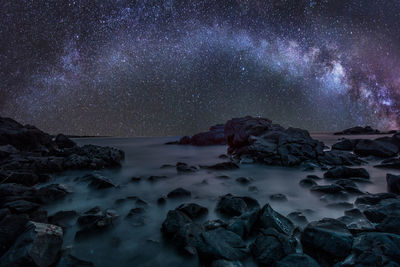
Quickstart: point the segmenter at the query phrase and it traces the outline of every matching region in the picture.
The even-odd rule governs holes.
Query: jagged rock
[[[399,151],[399,149],[396,145],[386,142],[379,141],[366,139],[363,139],[358,141],[354,149],[354,153],[358,155],[359,156],[374,156],[383,158],[387,158],[395,156]]]
[[[249,186],[248,189],[249,193],[250,192],[256,193],[259,192],[258,187],[256,186]]]
[[[382,222],[385,218],[396,216],[400,216],[400,200],[395,198],[390,198],[392,199],[385,199],[379,202],[378,204],[367,207],[364,211],[364,214],[371,222],[378,223]]]
[[[276,262],[275,266],[278,267],[318,267],[320,266],[314,259],[309,256],[305,254],[299,254],[296,253],[288,255],[281,260],[277,262]]]
[[[278,193],[279,194],[274,194],[269,196],[269,199],[272,201],[281,202],[285,202],[289,200],[287,199],[286,195]]]
[[[201,235],[202,242],[197,246],[197,250],[201,259],[207,262],[212,262],[213,260],[222,259],[234,261],[239,260],[245,259],[249,255],[249,251],[247,247],[245,242],[236,234],[223,228],[215,228],[217,229],[202,232]]]
[[[374,167],[381,168],[396,169],[400,169],[400,158],[389,158],[391,159],[387,159],[383,160],[380,164],[374,166]]]
[[[366,206],[379,204],[382,200],[396,198],[397,195],[392,193],[380,193],[376,194],[368,194],[361,196],[356,199],[355,204],[358,206]]]
[[[160,205],[164,205],[166,202],[166,198],[165,197],[161,197],[157,199],[157,204]]]
[[[376,226],[377,231],[383,232],[396,234],[400,235],[400,217],[396,216],[388,216]]]
[[[315,180],[321,180],[322,178],[316,175],[307,175],[306,179],[307,178]]]
[[[148,206],[149,204],[147,202],[140,198],[136,196],[128,196],[128,197],[117,199],[115,202],[115,204],[120,205],[118,204],[123,204],[128,202],[129,203],[133,203],[138,206]]]
[[[337,220],[338,220],[346,225],[348,229],[351,233],[356,234],[363,232],[369,231],[370,232],[375,230],[375,226],[363,215],[359,216],[355,216],[347,215],[345,211],[346,215],[338,218]]]
[[[180,187],[173,190],[167,194],[167,197],[171,199],[178,198],[190,198],[191,196],[191,192],[185,189]]]
[[[387,184],[388,192],[398,194],[400,194],[400,177],[399,175],[387,174],[386,178]]]
[[[203,223],[203,225],[204,229],[208,231],[209,230],[213,230],[220,227],[225,228],[227,227],[227,224],[223,221],[219,219],[215,220],[209,220]]]
[[[62,134],[58,134],[55,138],[54,140],[58,147],[58,148],[62,149],[67,148],[71,148],[77,146],[76,143],[66,136]]]
[[[177,231],[183,226],[188,223],[191,223],[192,221],[189,216],[188,216],[184,213],[178,210],[170,210],[168,213],[166,218],[162,224],[161,230],[166,236],[170,237],[170,238],[174,236]]]
[[[259,213],[259,208],[256,208],[243,214],[237,217],[233,217],[230,221],[226,228],[231,231],[237,234],[243,238],[247,237],[250,234],[258,219]]]
[[[262,229],[256,239],[251,245],[251,250],[254,257],[260,266],[271,266],[288,255],[295,252],[295,239],[277,231],[272,228],[267,229]]]
[[[310,188],[311,191],[317,193],[333,194],[337,194],[343,191],[345,189],[341,186],[336,184],[332,184],[330,185],[326,185],[314,186]]]
[[[139,208],[134,208],[130,210],[128,214],[126,215],[126,219],[128,219],[131,225],[135,227],[145,226],[145,209],[141,207],[137,207]]]
[[[362,178],[369,179],[370,176],[368,172],[363,168],[351,168],[343,166],[338,166],[340,167],[334,167],[330,169],[326,172],[324,174],[324,178],[329,179],[354,178]]]
[[[284,216],[277,212],[273,210],[271,206],[267,204],[261,209],[259,217],[259,227],[263,229],[273,228],[277,230],[277,231],[290,236],[293,232],[294,228],[295,228],[292,222]]]
[[[61,211],[57,212],[48,218],[50,224],[53,224],[62,227],[64,230],[69,227],[73,225],[73,223],[76,219],[78,217],[78,213],[76,211],[70,210],[68,211]]]
[[[357,186],[354,181],[347,179],[340,179],[336,181],[335,180],[335,185],[336,184],[343,187],[345,192],[355,195],[359,195],[364,194]]]
[[[354,240],[352,248],[352,254],[346,258],[340,266],[400,266],[400,237],[399,235],[384,233],[366,232],[368,233],[363,233],[357,236]]]
[[[348,166],[359,165],[364,162],[356,155],[346,151],[332,150],[330,151],[324,151],[322,155],[318,156],[318,160],[320,165],[323,164],[324,167],[324,165],[333,166],[344,166],[342,165]]]
[[[45,176],[41,176],[31,172],[23,172],[19,171],[17,172],[13,172],[7,176],[7,183],[14,183],[28,186],[32,186],[38,183],[44,182],[48,181],[47,180]]]
[[[249,197],[242,197],[234,196],[230,194],[228,194],[219,198],[219,201],[218,201],[216,210],[221,213],[230,216],[239,216],[246,212],[247,212],[255,208],[259,208],[259,204],[256,200]]]
[[[314,180],[309,178],[304,178],[306,179],[303,179],[299,182],[300,186],[307,188],[314,187],[312,186],[317,186],[317,184]]]
[[[52,184],[39,188],[41,189],[37,190],[35,196],[43,203],[51,203],[55,201],[63,198],[68,194],[71,192],[63,185],[61,184]]]
[[[186,203],[181,205],[176,209],[184,213],[192,219],[196,219],[204,216],[208,213],[208,209],[204,207],[194,203]]]
[[[0,260],[0,266],[32,266],[47,267],[56,263],[60,254],[63,240],[63,233],[62,228],[54,225],[32,222],[28,222],[26,229],[23,234],[20,235],[14,244]]]
[[[110,180],[110,179],[99,174],[95,173],[96,174],[89,174],[77,179],[84,181],[88,181],[90,186],[97,189],[101,189],[113,187],[117,186]]]
[[[300,239],[303,247],[303,251],[314,258],[322,265],[332,265],[342,260],[350,254],[353,240],[353,237],[347,228],[346,225],[337,220],[325,218],[319,221],[309,223],[304,230]]]
[[[92,235],[105,230],[112,226],[114,222],[119,216],[114,210],[106,210],[104,214],[98,207],[96,207],[86,212],[78,218],[78,222],[84,227],[75,234],[75,239],[81,239]]]
[[[141,181],[142,180],[141,177],[139,177],[133,176],[135,177],[131,177],[130,181],[133,182],[135,182],[136,183]]]

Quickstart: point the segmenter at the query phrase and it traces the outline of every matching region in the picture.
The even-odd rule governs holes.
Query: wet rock
[[[78,213],[76,211],[70,210],[68,211],[61,211],[57,212],[48,218],[49,223],[52,224],[62,227],[64,230],[69,227],[71,227],[74,223],[77,217],[78,217]]]
[[[396,216],[391,216],[387,217],[376,226],[376,228],[379,232],[383,232],[396,234],[400,235],[400,217]]]
[[[215,178],[222,179],[227,179],[231,178],[227,175],[220,175]]]
[[[62,149],[67,148],[71,148],[77,146],[77,144],[69,138],[66,136],[62,134],[58,134],[54,139],[56,144],[57,144],[58,148]]]
[[[387,186],[388,192],[398,194],[400,194],[400,177],[399,175],[387,174],[386,178],[387,184]]]
[[[218,158],[223,159],[228,159],[229,157],[229,156],[225,154],[222,154],[218,156]]]
[[[274,194],[269,196],[269,199],[272,201],[281,202],[285,202],[289,200],[287,199],[286,195],[278,193],[279,194]]]
[[[188,216],[184,213],[178,210],[170,210],[168,213],[166,218],[162,224],[161,230],[166,236],[171,238],[172,237],[176,234],[181,227],[188,223],[191,223],[192,221],[189,216]]]
[[[387,199],[383,200],[378,204],[371,206],[367,207],[363,212],[364,214],[371,222],[378,223],[382,222],[385,218],[396,216],[400,216],[400,199],[396,199],[392,198],[394,199]]]
[[[129,203],[133,203],[138,206],[148,206],[149,204],[147,202],[140,198],[136,196],[129,196],[125,198],[117,199],[115,202],[115,204],[119,205],[120,204]]]
[[[326,193],[321,196],[320,199],[321,202],[324,202],[328,204],[332,203],[348,201],[349,199],[349,194],[345,192],[340,192],[336,193]]]
[[[126,219],[129,219],[131,225],[135,227],[145,226],[145,209],[141,207],[137,208],[132,208],[126,216]]]
[[[78,223],[85,226],[75,234],[75,239],[80,239],[88,237],[92,235],[103,231],[111,227],[116,219],[120,216],[113,210],[106,210],[104,214],[97,207],[90,210],[85,213],[85,215],[78,217]]]
[[[354,148],[355,144],[354,140],[345,139],[341,141],[332,145],[332,149],[348,151],[352,151]]]
[[[237,217],[233,217],[230,221],[226,228],[226,229],[231,231],[237,234],[243,238],[249,236],[253,229],[258,219],[259,214],[259,210],[260,209],[256,208],[243,214]]]
[[[247,258],[249,254],[249,251],[247,247],[245,242],[236,234],[223,228],[218,228],[208,231],[204,231],[201,235],[202,242],[197,246],[197,250],[199,254],[200,259],[207,262],[212,262],[213,260],[222,259],[233,261],[240,260]]]
[[[36,193],[35,196],[43,203],[51,203],[57,200],[64,198],[67,194],[71,193],[66,187],[65,185],[59,184],[52,184],[40,188]]]
[[[363,168],[351,168],[343,166],[338,166],[340,167],[334,167],[330,169],[326,172],[324,174],[324,178],[329,179],[354,178],[353,177],[369,179],[369,173]]]
[[[291,238],[284,234],[279,232],[272,228],[261,230],[255,241],[251,244],[250,248],[253,255],[257,262],[261,266],[271,266],[288,255],[295,252],[295,239]]]
[[[267,204],[261,209],[259,217],[259,227],[263,229],[273,228],[279,232],[290,236],[293,232],[294,228],[295,228],[293,223],[287,218],[279,213],[273,210],[271,206]]]
[[[306,179],[307,178],[315,180],[321,180],[322,178],[316,175],[307,175]]]
[[[303,227],[308,224],[308,220],[305,215],[301,212],[300,211],[296,211],[288,214],[287,217],[289,219],[295,224],[299,226]]]
[[[194,203],[186,203],[181,205],[176,209],[184,213],[192,219],[192,220],[200,218],[204,216],[208,213],[208,209],[204,207]]]
[[[243,267],[243,264],[239,261],[230,261],[224,260],[220,259],[222,260],[217,260],[212,262],[211,267]]]
[[[366,232],[368,233],[363,233],[357,236],[354,240],[352,248],[352,254],[345,259],[341,266],[396,266],[400,265],[400,236],[392,234],[384,233]]]
[[[10,202],[9,202],[4,205],[3,207],[7,208],[13,213],[18,214],[25,213],[29,213],[34,211],[38,209],[40,206],[39,204],[24,200],[18,200]]]
[[[321,169],[328,165],[329,166],[348,166],[361,165],[359,164],[366,162],[362,160],[358,157],[358,156],[352,153],[346,151],[332,150],[330,151],[324,151],[322,155],[318,156],[319,164],[323,164]]]
[[[389,159],[384,160],[379,164],[374,166],[374,167],[381,168],[398,169],[400,169],[400,158],[391,158]]]
[[[176,165],[176,168],[178,172],[182,172],[185,173],[190,172],[188,173],[192,172],[196,172],[198,170],[197,167],[193,166],[189,166],[188,164],[182,162],[178,162]]]
[[[336,184],[333,184],[329,185],[325,185],[315,186],[311,187],[310,191],[317,193],[333,194],[337,194],[343,191],[345,189],[341,186]]]
[[[0,222],[0,257],[6,252],[24,230],[26,225],[29,220],[27,215],[25,214],[21,214],[19,215],[8,215],[3,218]]]
[[[164,175],[160,176],[150,176],[146,179],[151,182],[156,182],[158,181],[167,179],[168,177]]]
[[[309,223],[301,235],[300,239],[303,247],[303,251],[314,258],[322,265],[332,265],[342,260],[349,255],[352,247],[353,237],[347,228],[345,224],[337,220],[325,218],[319,221]]]
[[[97,189],[102,189],[106,188],[115,187],[115,185],[110,179],[99,174],[89,174],[84,176],[79,180],[88,181],[89,181],[89,186],[90,186]]]
[[[336,184],[343,187],[345,192],[355,195],[359,195],[364,194],[357,186],[354,181],[347,179],[340,179],[336,181],[335,180],[335,185]]]
[[[12,247],[9,249],[7,253],[3,255],[0,261],[1,262],[0,266],[37,266],[46,267],[55,264],[60,254],[63,240],[63,233],[62,228],[54,225],[32,222],[28,222],[26,229],[23,234],[20,235]]]
[[[345,224],[350,232],[355,235],[360,233],[370,231],[368,232],[375,231],[375,227],[365,216],[359,217],[355,217],[347,215],[340,217],[336,219]]]
[[[392,193],[379,193],[377,194],[368,194],[361,196],[356,199],[355,204],[358,206],[364,206],[375,205],[379,203],[383,200],[396,198],[397,195]]]
[[[238,169],[239,167],[236,163],[232,162],[221,162],[223,163],[218,163],[214,165],[208,166],[201,166],[201,167],[213,170],[231,170]]]
[[[354,149],[354,153],[360,156],[374,156],[383,158],[387,158],[395,156],[399,151],[399,149],[396,145],[385,142],[373,140],[366,139],[362,139],[357,142],[357,144]]]
[[[180,187],[173,190],[167,194],[167,197],[171,199],[178,198],[190,198],[191,196],[191,192],[185,189]]]
[[[7,183],[14,183],[28,186],[32,186],[38,183],[42,182],[46,182],[46,179],[42,179],[43,177],[31,172],[23,172],[19,171],[17,172],[13,172],[7,176]]]
[[[306,179],[302,179],[299,183],[299,185],[306,188],[310,188],[314,186],[317,186],[317,184],[314,180],[309,178],[304,178]]]
[[[236,179],[237,182],[243,185],[247,185],[247,184],[251,183],[252,179],[247,177],[240,177]]]
[[[318,267],[320,266],[314,259],[309,256],[305,254],[299,254],[296,253],[288,255],[281,260],[277,262],[276,262],[275,266],[280,267]]]
[[[256,200],[249,197],[242,197],[234,196],[230,194],[228,194],[219,198],[219,201],[218,201],[216,210],[221,213],[225,215],[232,216],[239,216],[246,212],[247,212],[255,208],[259,208],[259,204]]]

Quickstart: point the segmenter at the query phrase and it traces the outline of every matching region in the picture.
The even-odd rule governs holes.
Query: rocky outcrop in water
[[[382,131],[375,129],[374,130],[371,126],[367,126],[363,127],[361,126],[357,126],[355,127],[349,128],[339,132],[336,132],[333,134],[338,135],[356,135],[381,134],[393,134],[397,132],[398,131],[393,130],[387,131]]]
[[[197,146],[220,145],[224,145],[226,144],[226,140],[224,132],[224,126],[223,124],[219,124],[210,127],[209,131],[196,134],[192,136],[186,136],[182,137],[179,141],[175,142],[170,142],[166,144],[194,145]]]

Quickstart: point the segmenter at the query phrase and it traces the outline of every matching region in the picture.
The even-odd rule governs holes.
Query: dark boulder
[[[15,241],[18,237],[25,229],[26,224],[29,220],[28,216],[25,214],[21,214],[19,215],[8,215],[1,220],[0,223],[0,257],[4,254]]]
[[[61,257],[61,258],[57,264],[57,267],[93,267],[94,265],[93,263],[85,260],[80,259],[76,257],[69,253],[63,253],[63,254]]]
[[[281,260],[288,255],[295,252],[295,246],[296,242],[294,238],[290,238],[290,237],[284,234],[279,232],[272,228],[267,229],[263,229],[259,234],[255,240],[250,246],[252,254],[257,262],[260,266],[273,266],[277,261]]]
[[[387,158],[395,156],[399,151],[399,149],[397,145],[391,143],[373,140],[366,139],[362,139],[357,142],[357,144],[354,149],[354,153],[358,155],[359,156],[374,156],[383,158]]]
[[[37,190],[35,196],[43,203],[51,203],[57,200],[64,198],[67,194],[71,193],[64,185],[60,184],[53,184],[45,186]]]
[[[392,199],[387,199],[383,200],[378,204],[371,206],[370,206],[365,209],[364,210],[364,214],[371,222],[378,223],[382,222],[385,218],[396,216],[400,216],[400,199],[396,199],[394,198]]]
[[[388,192],[398,194],[400,194],[400,177],[399,175],[387,174],[386,178],[387,184],[387,186]]]
[[[191,145],[198,146],[219,145],[224,145],[226,144],[226,140],[224,132],[224,125],[220,124],[218,124],[210,127],[209,131],[196,134],[190,137],[189,136],[185,136],[181,138],[178,142],[171,142],[166,144],[172,144]]]
[[[324,173],[324,178],[329,179],[354,178],[362,178],[369,179],[370,176],[366,169],[362,168],[351,168],[343,166],[338,166],[340,167],[334,167],[330,169]]]
[[[200,167],[205,168],[213,170],[231,170],[238,169],[239,167],[236,163],[232,162],[221,162],[223,163],[218,163],[213,165],[207,166],[202,166]]]
[[[211,262],[218,259],[223,259],[232,261],[241,260],[247,258],[249,254],[249,251],[247,247],[245,242],[236,234],[223,228],[215,228],[217,229],[201,232],[201,238],[202,242],[198,244],[197,249],[199,256],[201,260],[207,262]]]
[[[341,186],[336,184],[332,184],[330,185],[326,185],[314,186],[310,188],[311,191],[316,193],[323,194],[321,193],[328,194],[337,194],[343,191],[345,189]]]
[[[186,173],[195,172],[198,170],[197,167],[193,166],[189,166],[188,164],[182,162],[178,162],[176,165],[176,168],[178,172]]]
[[[376,194],[369,194],[363,195],[357,198],[355,202],[356,205],[361,207],[379,204],[382,201],[388,199],[393,199],[397,197],[397,195],[392,193],[380,193]]]
[[[119,219],[119,215],[113,210],[107,210],[103,213],[96,208],[85,213],[86,217],[81,216],[78,218],[78,222],[83,225],[82,229],[76,232],[75,239],[78,240],[85,238],[106,230],[113,226],[115,220]],[[91,214],[94,217],[90,217]]]
[[[190,198],[191,196],[191,192],[185,189],[180,187],[181,188],[177,188],[171,191],[167,194],[167,197],[171,199],[178,198]]]
[[[288,255],[281,260],[277,262],[276,262],[275,266],[278,267],[318,267],[320,266],[314,259],[309,256],[305,254],[299,254],[296,253]]]
[[[146,179],[150,182],[155,182],[167,179],[168,177],[164,175],[159,176],[153,175],[151,176],[150,176]]]
[[[251,183],[252,179],[247,177],[241,177],[234,179],[239,183],[243,185],[247,185],[247,184]]]
[[[277,194],[273,194],[269,196],[269,198],[271,201],[280,202],[285,202],[289,200],[287,199],[286,195],[279,193]]]
[[[219,212],[225,215],[232,216],[239,216],[246,212],[247,212],[255,208],[259,208],[259,204],[256,200],[249,197],[242,197],[234,196],[230,194],[228,194],[219,198],[216,209]]]
[[[294,228],[295,228],[293,223],[287,218],[279,213],[273,210],[271,206],[267,204],[261,209],[259,217],[259,227],[263,229],[273,228],[279,232],[290,236],[293,232]]]
[[[189,216],[188,216],[184,213],[182,211],[176,210],[170,210],[168,213],[166,218],[162,224],[161,230],[166,236],[171,238],[172,237],[178,232],[178,230],[186,224],[191,223],[192,221]]]
[[[203,217],[204,216],[208,213],[208,209],[207,208],[194,203],[186,203],[181,205],[176,209],[176,210],[180,211],[184,213],[192,219],[192,220]]]
[[[354,126],[356,127],[349,128],[339,132],[336,132],[333,134],[338,135],[358,135],[375,134],[379,134],[382,132],[378,131],[380,130],[374,129],[370,126],[364,126],[366,127],[358,126]]]
[[[303,179],[299,182],[300,186],[307,188],[309,188],[317,185],[317,184],[314,180],[309,178],[304,178],[306,179]]]
[[[400,169],[400,158],[389,158],[391,159],[387,159],[383,160],[380,164],[374,166],[374,167],[381,168],[396,169]]]
[[[17,200],[10,202],[6,203],[3,207],[8,208],[12,213],[19,214],[26,213],[30,213],[37,210],[40,206],[39,204],[24,200]]]
[[[59,258],[63,241],[63,233],[62,228],[54,225],[33,222],[29,222],[24,233],[20,235],[12,247],[8,250],[9,251],[0,258],[0,266],[32,266],[47,267],[55,264],[58,259]]]
[[[44,182],[48,179],[42,179],[46,177],[30,172],[17,171],[10,173],[7,177],[7,183],[14,183],[28,186],[32,186],[38,183]]]
[[[400,235],[400,217],[398,216],[390,216],[388,217],[387,217],[376,226],[377,231],[382,232],[391,233]]]
[[[353,150],[356,143],[354,140],[345,139],[341,141],[332,145],[332,149],[338,150],[351,151]]]
[[[309,223],[307,218],[303,213],[299,211],[294,211],[296,212],[292,212],[287,215],[287,218],[291,220],[292,222],[298,226],[303,227]]]
[[[342,260],[351,253],[353,238],[346,225],[339,221],[338,220],[325,218],[319,221],[309,223],[302,233],[300,239],[303,247],[303,251],[314,258],[323,266],[330,265],[330,266]]]
[[[400,266],[400,236],[398,235],[385,233],[367,232],[368,233],[363,233],[357,236],[354,240],[352,248],[352,254],[343,262],[341,266]]]
[[[95,173],[96,174],[88,174],[78,179],[84,181],[88,181],[90,186],[97,189],[101,189],[113,187],[117,186],[110,180],[110,179],[99,174]]]
[[[76,143],[66,136],[62,134],[58,134],[55,138],[54,140],[58,147],[58,148],[62,149],[67,148],[71,148],[77,146]]]
[[[245,238],[250,235],[257,222],[259,214],[259,210],[260,209],[256,208],[243,214],[237,217],[233,217],[230,221],[226,228],[231,231],[237,234],[243,238]]]

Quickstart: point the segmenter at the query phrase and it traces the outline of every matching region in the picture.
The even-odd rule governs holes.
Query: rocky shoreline
[[[251,184],[254,180],[250,177],[236,177],[237,184],[250,187],[248,196],[224,194],[217,199],[213,208],[218,215],[218,219],[206,220],[210,209],[195,202],[192,192],[181,187],[168,191],[155,203],[161,206],[168,202],[181,203],[168,212],[160,228],[166,244],[173,247],[185,257],[198,259],[199,266],[243,266],[243,261],[251,257],[260,266],[400,266],[400,176],[387,173],[387,192],[372,194],[363,191],[359,184],[371,183],[371,174],[361,165],[373,159],[384,160],[377,167],[398,169],[399,134],[374,140],[366,139],[346,139],[339,142],[330,149],[321,142],[312,138],[306,130],[291,128],[286,129],[266,119],[246,117],[230,120],[226,124],[212,127],[209,132],[182,139],[174,144],[211,145],[224,144],[228,146],[227,154],[219,157],[225,161],[214,164],[197,166],[179,162],[174,166],[164,165],[160,168],[175,168],[178,174],[193,175],[204,170],[217,173],[228,170],[234,172],[240,169],[243,164],[263,164],[299,168],[306,171],[317,169],[325,171],[321,176],[309,174],[299,182],[303,190],[307,190],[328,208],[339,208],[345,210],[344,215],[338,218],[325,218],[315,221],[309,221],[309,210],[294,211],[285,216],[273,209],[269,203],[261,203],[251,196],[259,189]],[[51,178],[54,173],[70,170],[96,170],[106,168],[119,168],[124,157],[124,152],[113,148],[88,145],[80,147],[64,135],[51,136],[32,126],[24,126],[10,119],[0,118],[0,266],[94,266],[91,262],[75,257],[63,243],[63,234],[74,224],[80,225],[73,238],[78,241],[109,230],[122,216],[114,210],[97,206],[82,212],[72,210],[61,210],[49,216],[43,207],[70,194],[70,189]],[[142,227],[150,204],[138,197],[132,197],[117,199],[116,204],[128,202],[135,204],[123,218],[136,227]],[[115,181],[98,173],[94,172],[74,178],[73,182],[87,184],[92,190],[101,190],[118,187]],[[269,196],[269,202],[284,202],[288,199],[283,193]],[[146,179],[152,184],[165,180],[166,176],[151,175]],[[131,177],[131,183],[139,183],[143,177]],[[218,179],[230,179],[220,173]],[[46,181],[46,186],[37,186]]]

